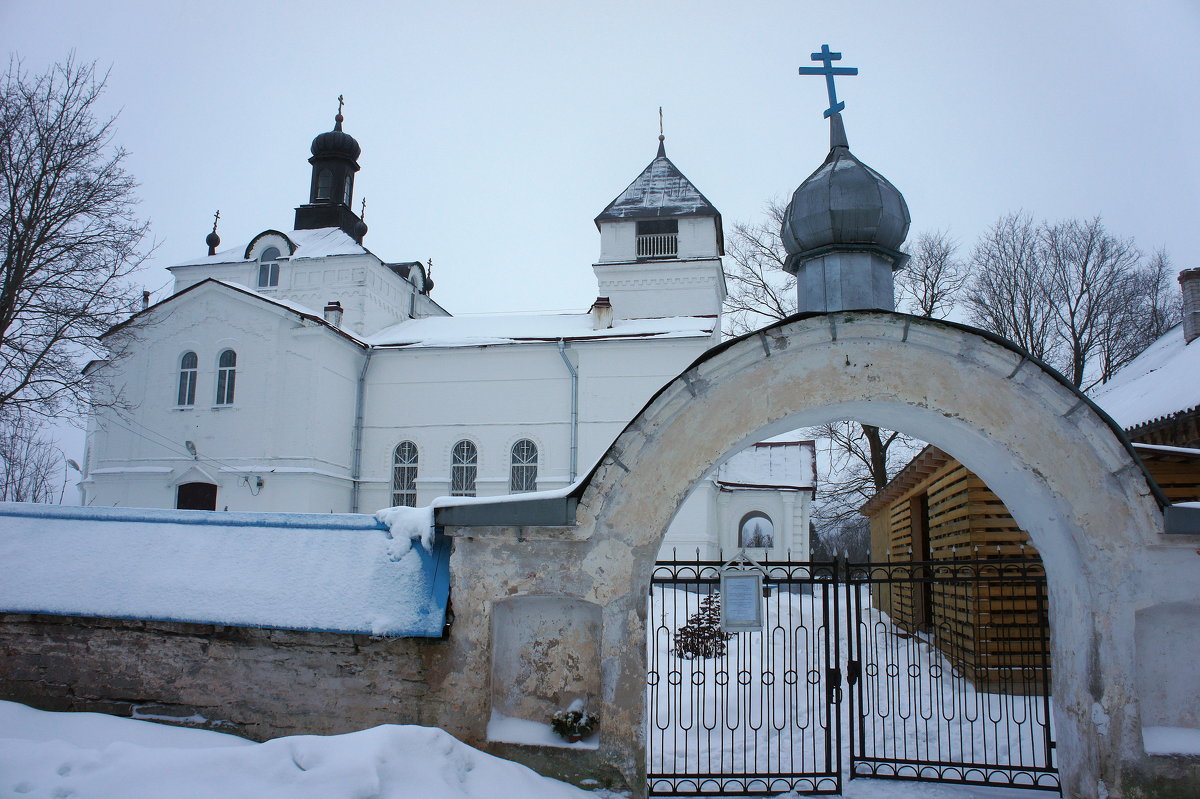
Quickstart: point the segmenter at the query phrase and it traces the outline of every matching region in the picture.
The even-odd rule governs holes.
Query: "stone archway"
[[[961,326],[875,310],[798,316],[710,351],[658,394],[616,440],[584,486],[577,514],[580,568],[592,578],[586,597],[602,606],[601,707],[605,730],[600,755],[625,773],[635,790],[644,790],[641,742],[645,655],[645,588],[665,529],[690,487],[726,455],[762,436],[844,417],[909,432],[953,454],[1001,495],[1041,552],[1049,576],[1053,615],[1056,718],[1064,795],[1088,798],[1120,794],[1122,781],[1142,757],[1135,682],[1134,615],[1138,603],[1136,575],[1149,565],[1144,553],[1162,531],[1161,507],[1137,461],[1112,422],[1060,378],[1001,340]]]

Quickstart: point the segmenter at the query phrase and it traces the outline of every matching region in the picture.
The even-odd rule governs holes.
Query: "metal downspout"
[[[578,372],[567,357],[564,339],[559,338],[558,343],[559,353],[571,376],[570,465],[569,483],[573,484],[577,477],[578,453]]]
[[[365,380],[374,350],[368,347],[365,357],[364,362],[357,381],[356,400],[356,412],[353,433],[352,492],[351,513],[359,513],[363,430],[365,395]]]

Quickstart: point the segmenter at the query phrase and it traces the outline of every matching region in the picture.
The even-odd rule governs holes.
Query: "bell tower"
[[[660,132],[657,155],[639,176],[594,219],[601,236],[601,254],[593,269],[598,279],[598,295],[610,299],[614,319],[656,318],[678,316],[719,316],[726,291],[720,256],[724,254],[723,230],[720,213],[666,156],[664,137]]]
[[[337,227],[361,243],[360,218],[352,211],[354,176],[360,168],[357,160],[361,152],[359,143],[342,129],[344,118],[342,114],[343,97],[339,96],[339,107],[333,130],[319,134],[313,140],[310,148],[312,169],[309,202],[297,208],[294,229],[300,230]]]

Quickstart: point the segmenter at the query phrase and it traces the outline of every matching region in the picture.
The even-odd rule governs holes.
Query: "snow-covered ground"
[[[0,702],[0,797],[106,799],[492,799],[509,796],[524,799],[580,799],[597,795],[536,774],[523,766],[482,753],[433,728],[388,725],[337,736],[292,736],[259,744],[230,735],[88,713],[45,713],[14,703]]]
[[[47,713],[9,702],[0,702],[0,796],[29,799],[383,799],[614,799],[621,795],[602,790],[590,793],[538,775],[522,766],[477,751],[438,729],[389,725],[338,736],[293,736],[258,744],[228,735],[89,713]],[[1010,789],[974,788],[858,779],[847,784],[843,795],[852,799],[1036,799],[1038,794]]]

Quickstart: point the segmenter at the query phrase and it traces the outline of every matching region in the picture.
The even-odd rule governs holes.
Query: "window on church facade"
[[[743,517],[739,526],[738,546],[748,548],[769,548],[773,546],[773,523],[767,515],[758,511],[752,511]]]
[[[471,441],[463,440],[455,444],[452,455],[451,474],[451,496],[476,496],[476,480],[478,464],[478,454],[476,446]]]
[[[198,368],[198,358],[195,352],[187,352],[181,357],[177,401],[178,406],[192,406],[195,402],[196,385]]]
[[[234,399],[236,364],[236,353],[232,350],[227,349],[220,354],[218,364],[216,405],[228,405],[233,403]]]
[[[331,171],[327,169],[322,169],[318,176],[316,195],[315,199],[320,200],[329,200],[332,196],[332,189],[333,177]]]
[[[348,206],[351,204],[352,196],[352,176],[348,176],[345,178],[343,190],[343,204]]]
[[[396,448],[394,452],[392,506],[416,507],[416,480],[418,472],[418,451],[416,445],[410,441],[403,441]]]
[[[536,491],[536,487],[538,463],[538,451],[535,443],[527,439],[522,439],[514,444],[511,454],[510,481],[510,491],[514,493]]]
[[[264,250],[259,259],[258,288],[272,288],[278,286],[279,278],[279,265],[277,261],[280,255],[279,248],[269,247]]]
[[[678,250],[678,220],[670,219],[668,220],[650,220],[637,222],[636,253],[638,258],[665,258],[677,256]]]

